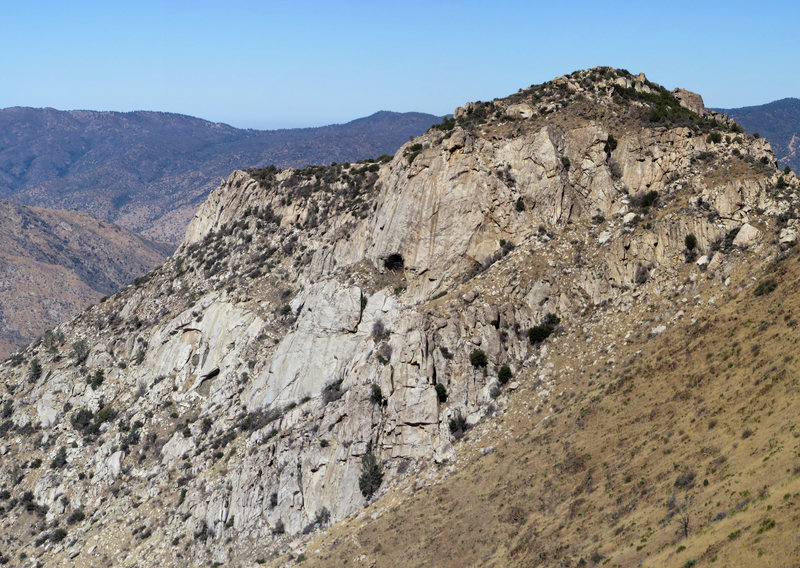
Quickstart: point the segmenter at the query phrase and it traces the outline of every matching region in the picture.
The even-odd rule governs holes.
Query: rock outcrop
[[[25,363],[37,356],[44,371],[30,380],[29,365],[7,363],[0,371],[10,391],[2,486],[29,489],[49,523],[79,508],[88,520],[74,525],[67,540],[51,541],[44,550],[27,536],[14,548],[52,559],[72,555],[89,563],[114,557],[124,564],[247,563],[284,549],[290,535],[304,534],[357,511],[373,493],[360,482],[372,454],[383,471],[378,494],[395,480],[454,461],[463,431],[503,410],[511,390],[506,381],[541,381],[543,394],[550,392],[548,346],[564,334],[601,332],[604,313],[667,300],[677,290],[686,295],[709,280],[724,282],[733,267],[727,256],[736,245],[771,256],[776,214],[792,219],[795,179],[778,192],[775,160],[767,143],[743,135],[726,117],[701,110],[697,98],[681,91],[679,99],[642,77],[602,67],[573,74],[489,103],[471,103],[403,148],[390,160],[281,171],[271,169],[234,172],[197,212],[177,253],[139,286],[132,286],[59,328],[65,339],[54,355],[35,344],[24,353]],[[44,475],[19,469],[28,456],[40,453],[47,464],[64,447],[66,462]],[[7,535],[15,534],[31,513],[12,506],[2,522]],[[711,259],[699,279],[698,252]],[[640,333],[661,332],[668,323],[652,323]],[[35,442],[31,433],[41,430],[51,443]]]

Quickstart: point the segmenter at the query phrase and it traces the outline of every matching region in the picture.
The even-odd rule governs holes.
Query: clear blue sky
[[[229,0],[33,1],[3,3],[0,25],[0,107],[25,106],[104,110],[159,110],[188,114],[241,127],[272,128],[319,125],[350,120],[382,109],[446,114],[468,100],[488,100],[578,69],[601,65],[626,68],[670,88],[678,86],[702,93],[708,106],[731,107],[758,104],[800,94],[800,9],[797,2],[682,2],[631,2],[437,1],[279,1]]]

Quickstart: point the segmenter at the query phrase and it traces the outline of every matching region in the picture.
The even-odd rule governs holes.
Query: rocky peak
[[[2,487],[20,487],[50,524],[78,509],[88,518],[71,526],[69,539],[20,537],[33,512],[15,505],[2,520],[5,534],[16,535],[15,549],[50,558],[122,559],[132,563],[247,563],[287,548],[293,535],[305,534],[353,513],[395,481],[454,463],[463,432],[501,412],[522,380],[541,389],[544,408],[557,376],[551,354],[566,336],[601,334],[622,312],[643,318],[629,333],[647,336],[654,326],[647,309],[675,312],[670,297],[690,297],[724,285],[746,261],[773,257],[796,240],[796,177],[779,175],[768,143],[747,136],[721,115],[696,112],[696,101],[619,70],[599,68],[571,74],[487,103],[469,103],[386,159],[291,170],[272,168],[234,172],[198,210],[173,258],[142,281],[60,327],[60,341],[31,345],[18,361],[7,362],[0,370],[8,390]],[[53,461],[64,447],[64,462],[46,472],[21,468],[32,454]],[[31,373],[34,357],[42,369]]]

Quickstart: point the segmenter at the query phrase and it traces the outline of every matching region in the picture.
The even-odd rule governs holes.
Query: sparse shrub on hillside
[[[42,369],[38,358],[33,358],[29,364],[28,375],[28,382],[34,383],[41,377]]]
[[[404,268],[404,260],[401,254],[397,253],[392,253],[387,256],[384,260],[384,267],[391,271],[396,271],[400,270]]]
[[[104,381],[104,374],[102,370],[98,370],[91,376],[87,377],[87,383],[91,386],[92,390],[97,390],[101,386]]]
[[[362,461],[361,474],[359,478],[359,488],[362,494],[365,498],[370,499],[380,486],[383,478],[383,472],[382,467],[378,462],[370,448],[370,451],[362,456]]]
[[[372,336],[375,341],[380,341],[388,338],[390,334],[390,330],[387,330],[383,323],[381,319],[376,319],[373,324],[372,329]]]
[[[754,140],[755,139],[759,139],[760,138],[760,134],[757,132],[756,131],[753,135]]]
[[[783,169],[783,173],[786,175],[790,174],[792,170],[791,169],[789,166],[787,166]]]
[[[376,384],[371,384],[371,391],[370,402],[373,404],[380,405],[384,404],[384,400],[380,386]]]
[[[344,393],[344,391],[341,387],[343,379],[339,379],[327,384],[324,388],[322,394],[323,402],[327,404],[341,398]]]
[[[479,367],[484,368],[487,366],[488,360],[486,355],[484,351],[480,349],[476,349],[471,352],[470,357],[470,362],[472,366],[477,368]]]
[[[56,543],[61,542],[67,535],[67,531],[62,528],[58,528],[49,534],[49,538],[51,542]]]
[[[446,360],[449,360],[453,359],[453,355],[449,350],[447,347],[442,346],[441,348],[440,346],[440,351],[442,355]]]
[[[658,198],[658,191],[652,190],[642,196],[640,204],[643,209],[646,209],[650,207],[655,204]]]
[[[72,525],[76,523],[84,520],[86,516],[82,509],[79,508],[72,511],[72,513],[68,516],[67,521],[67,525]]]
[[[240,417],[239,426],[242,431],[256,431],[261,429],[282,417],[282,411],[278,408],[268,408],[270,409],[250,412]]]
[[[70,422],[74,429],[80,431],[86,436],[92,436],[98,433],[102,425],[106,422],[112,421],[116,417],[116,413],[112,408],[105,406],[98,410],[96,414],[87,409],[81,409],[73,412],[70,418]]]
[[[438,402],[443,403],[447,401],[448,396],[446,387],[442,383],[438,383],[435,385],[435,389],[437,396]]]
[[[51,330],[47,330],[42,337],[42,343],[49,353],[54,354],[57,352],[57,347],[64,343],[64,337],[63,333],[59,332],[55,332]]]
[[[457,412],[454,417],[450,419],[449,424],[449,429],[452,435],[457,439],[462,438],[468,426],[467,423],[466,418],[462,416],[460,412]]]
[[[786,188],[788,184],[786,182],[783,176],[779,176],[776,184],[776,188],[778,189],[782,189]]]
[[[52,461],[50,465],[51,469],[59,469],[65,465],[67,460],[66,459],[66,448],[62,446]]]
[[[542,342],[550,336],[555,331],[555,327],[560,323],[560,318],[554,314],[550,313],[546,315],[546,316],[543,322],[528,329],[528,337],[531,344],[537,344]]]
[[[84,363],[88,357],[89,349],[86,341],[82,339],[72,343],[72,348],[71,357],[75,365],[80,365]]]
[[[422,152],[423,148],[422,143],[415,143],[408,147],[404,152],[404,157],[407,159],[409,164],[413,163],[414,159]]]
[[[447,132],[453,129],[456,124],[456,120],[452,116],[448,118],[444,118],[442,122],[434,125],[430,127],[430,130],[439,130]]]
[[[24,360],[23,355],[20,353],[12,353],[6,360],[14,367],[16,367],[20,365]]]
[[[566,171],[569,171],[571,164],[571,163],[568,157],[562,155],[561,159],[561,163],[563,167]]]
[[[770,293],[775,290],[777,286],[777,282],[772,278],[768,278],[760,282],[756,287],[753,292],[755,296],[761,296],[766,295]]]
[[[714,144],[721,143],[722,139],[721,133],[717,132],[711,132],[706,138],[706,142]]]
[[[498,381],[501,385],[505,385],[512,377],[512,372],[509,366],[504,364],[501,367],[498,373]]]
[[[604,148],[606,154],[610,154],[618,147],[618,142],[615,137],[611,134],[609,134],[606,141]]]
[[[686,249],[690,251],[694,250],[697,244],[697,240],[694,234],[690,234],[692,233],[686,235],[684,242]]]
[[[133,362],[137,365],[141,364],[144,360],[146,351],[146,348],[144,344],[140,344],[136,351],[134,355]]]
[[[515,207],[517,212],[523,212],[525,209],[525,205],[524,201],[522,197],[519,197],[516,202]]]
[[[647,267],[643,265],[638,265],[634,275],[634,282],[639,285],[646,283],[649,277],[649,271]]]

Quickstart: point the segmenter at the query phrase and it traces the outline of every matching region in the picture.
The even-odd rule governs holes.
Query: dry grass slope
[[[800,566],[800,544],[796,536],[800,511],[800,446],[797,342],[800,313],[800,260],[795,254],[771,267],[758,281],[773,281],[778,285],[771,293],[756,295],[757,283],[744,274],[740,290],[713,301],[696,318],[659,335],[630,341],[615,354],[621,365],[611,374],[607,365],[569,359],[579,340],[565,339],[556,346],[563,364],[577,367],[558,381],[562,395],[555,399],[550,417],[538,406],[534,377],[513,397],[507,415],[470,435],[461,451],[465,465],[442,471],[440,483],[424,486],[402,485],[355,518],[332,528],[307,546],[305,566],[729,566]],[[608,330],[612,337],[622,330]]]

